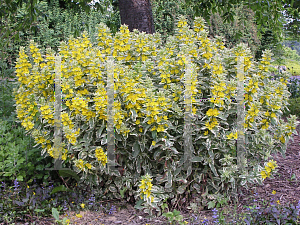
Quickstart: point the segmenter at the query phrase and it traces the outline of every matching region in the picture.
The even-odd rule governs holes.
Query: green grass
[[[281,63],[280,65],[284,65],[288,68],[288,72],[291,73],[292,76],[299,76],[300,74],[300,61],[295,60],[291,59],[283,59],[282,64]],[[269,70],[272,72],[278,73],[278,70],[274,69]],[[271,64],[274,66],[278,66],[279,64],[278,64],[275,62]]]

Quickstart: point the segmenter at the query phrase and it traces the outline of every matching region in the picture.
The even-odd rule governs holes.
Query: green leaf
[[[132,148],[133,152],[132,154],[133,158],[136,158],[140,152],[140,147],[138,141],[135,141]]]
[[[215,168],[213,164],[211,163],[209,163],[209,165],[215,176],[219,176],[217,173]]]
[[[138,157],[136,163],[136,167],[137,165],[136,170],[137,168],[137,173],[140,174],[141,172],[141,161],[140,157]]]
[[[141,210],[139,209],[143,209],[144,208],[140,205],[144,202],[141,198],[136,204],[134,207],[135,208]]]
[[[96,137],[99,138],[100,138],[101,135],[103,130],[105,127],[105,125],[102,125],[98,130],[96,133]]]
[[[208,209],[214,208],[215,206],[215,199],[214,201],[210,201],[208,204]]]
[[[157,149],[156,153],[155,151],[153,157],[156,161],[162,151],[160,148],[158,151]]]
[[[124,195],[125,191],[129,188],[125,187],[121,190],[120,191],[121,197],[124,198]]]
[[[80,179],[76,172],[72,170],[59,170],[59,175],[63,177],[71,177],[75,179],[77,181],[81,180]]]
[[[21,175],[20,174],[17,178],[18,181],[23,181],[23,176]]]
[[[52,214],[54,218],[58,221],[59,221],[59,213],[56,208],[52,208]]]
[[[95,122],[94,120],[96,119],[92,118],[89,120],[89,125],[90,129],[94,128]]]
[[[131,119],[134,121],[136,121],[137,114],[135,110],[134,109],[130,109],[131,115]]]
[[[155,130],[153,131],[152,132],[152,137],[155,141],[157,138],[157,131]]]
[[[40,212],[44,212],[46,210],[44,209],[36,209],[33,211]]]
[[[165,186],[165,188],[168,188],[172,187],[172,175],[170,171],[168,171],[167,174],[167,182]]]
[[[180,215],[180,212],[175,209],[174,208],[173,215],[176,216]]]
[[[117,188],[114,186],[116,185],[110,184],[109,189],[111,192],[117,192]]]
[[[177,193],[179,194],[183,194],[187,186],[188,185],[182,185],[177,188]]]
[[[191,161],[192,162],[202,162],[203,158],[203,157],[196,156],[192,158]]]
[[[55,187],[50,194],[53,194],[59,192],[68,191],[70,190],[63,185],[60,186],[56,187]]]

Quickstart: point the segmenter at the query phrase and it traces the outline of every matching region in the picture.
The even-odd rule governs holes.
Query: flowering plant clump
[[[152,177],[148,174],[142,176],[139,184],[139,188],[137,192],[141,199],[137,202],[136,208],[145,210],[143,211],[151,215],[154,208],[160,215],[162,212],[161,210],[162,202],[167,195],[163,195],[163,189],[160,188],[156,186],[153,186],[152,181],[153,181]],[[156,204],[159,203],[159,205]]]
[[[103,166],[105,166],[107,162],[107,157],[105,153],[104,153],[102,148],[100,147],[101,148],[97,148],[95,151],[95,155],[99,162],[101,162]]]
[[[275,169],[277,166],[276,161],[270,160],[272,161],[270,161],[267,163],[266,164],[264,170],[261,171],[261,175],[263,179],[267,179],[265,178],[270,177],[272,172],[276,170]]]
[[[153,177],[153,184],[164,194],[150,203],[160,206],[163,199],[169,198],[174,205],[180,195],[188,191],[200,193],[206,188],[212,193],[226,193],[227,197],[239,185],[263,181],[261,160],[267,161],[271,154],[279,151],[284,155],[286,148],[286,143],[293,133],[297,134],[295,129],[297,125],[296,116],[291,116],[286,123],[280,119],[283,110],[287,108],[289,93],[287,89],[288,73],[284,72],[280,80],[271,80],[268,68],[271,62],[272,52],[265,50],[259,63],[253,60],[250,50],[243,43],[231,49],[225,48],[223,38],[209,39],[203,18],[195,18],[193,30],[189,28],[184,17],[180,17],[173,36],[168,37],[166,44],[162,47],[160,34],[147,34],[136,31],[130,32],[124,24],[113,37],[107,25],[99,24],[96,44],[91,42],[86,32],[76,39],[72,38],[60,45],[62,104],[61,119],[63,131],[61,154],[63,160],[71,165],[73,170],[81,177],[81,182],[97,185],[98,194],[107,198],[134,197],[137,201],[141,200],[134,189],[142,174],[150,173]],[[22,47],[15,67],[20,86],[14,91],[18,118],[26,129],[43,148],[42,154],[56,157],[53,152],[54,134],[54,101],[55,56],[53,50],[47,48],[45,57],[40,53],[36,44],[31,40],[29,50]],[[239,171],[237,167],[236,141],[239,137],[236,126],[237,103],[232,100],[237,97],[237,64],[241,56],[243,60],[245,93],[245,119],[244,126],[247,171]],[[108,116],[107,81],[109,76],[108,65],[109,57],[115,58],[112,71],[114,93],[113,112],[116,163],[119,171],[111,170],[107,167],[107,124]],[[186,171],[183,167],[185,161],[184,112],[188,101],[191,101],[192,140],[191,167]],[[191,99],[185,99],[184,93],[191,93]]]

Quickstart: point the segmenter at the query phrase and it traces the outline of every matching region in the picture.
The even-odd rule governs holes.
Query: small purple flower
[[[300,200],[299,200],[297,205],[296,208],[298,211],[298,215],[300,211]]]
[[[109,213],[110,214],[112,214],[116,212],[116,207],[113,205],[112,205],[110,210]]]
[[[208,219],[204,219],[202,223],[205,225],[209,224],[208,223]]]
[[[216,223],[220,222],[218,220],[219,215],[217,213],[218,211],[215,207],[212,211],[214,212],[214,215],[212,217],[217,220],[213,221]]]
[[[192,215],[195,219],[196,220],[199,218],[193,214]]]
[[[93,205],[93,204],[95,201],[95,197],[92,195],[89,199],[89,204],[92,205]]]
[[[14,184],[15,190],[14,188],[15,192],[19,186],[19,184],[17,180],[17,178],[14,182]]]

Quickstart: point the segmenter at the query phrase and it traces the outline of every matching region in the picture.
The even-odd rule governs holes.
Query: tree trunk
[[[154,23],[153,18],[150,1],[148,0],[119,0],[119,5],[121,20],[121,24],[123,25],[124,24],[128,25],[129,30],[133,32],[133,29],[137,29],[141,32],[143,31],[149,34],[151,34],[155,33]]]

